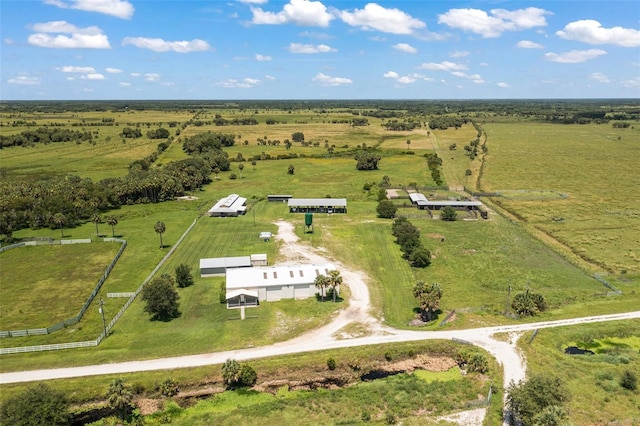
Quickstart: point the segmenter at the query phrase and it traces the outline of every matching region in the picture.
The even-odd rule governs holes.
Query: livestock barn
[[[319,275],[329,275],[329,271],[336,269],[335,265],[330,263],[320,264],[286,265],[278,266],[228,269],[226,273],[226,293],[231,294],[237,290],[245,290],[257,292],[259,301],[278,301],[284,299],[305,299],[314,296],[318,291],[315,286],[315,278]]]
[[[245,268],[255,266],[267,266],[267,254],[253,254],[249,256],[210,258],[206,258],[200,259],[200,273],[201,277],[222,276],[229,268]]]
[[[304,213],[308,212],[323,213],[347,213],[347,200],[343,198],[293,198],[288,200],[288,205],[290,213]]]
[[[240,215],[244,215],[246,212],[246,198],[241,197],[237,194],[230,194],[230,195],[219,200],[207,213],[209,217],[236,217]]]

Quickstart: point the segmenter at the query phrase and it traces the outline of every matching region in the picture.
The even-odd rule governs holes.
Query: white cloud
[[[157,52],[163,52],[172,51],[180,53],[187,53],[199,51],[206,51],[210,49],[210,45],[205,41],[199,39],[195,39],[190,41],[168,41],[158,38],[134,37],[124,37],[122,44],[125,45],[133,45],[137,47],[151,50]]]
[[[399,74],[393,71],[389,71],[385,73],[384,72],[383,77],[387,78],[391,78],[395,79],[399,78]]]
[[[310,54],[323,53],[336,52],[337,50],[327,45],[322,44],[318,45],[306,44],[295,43],[291,43],[288,48],[289,52],[297,54]]]
[[[131,75],[130,76],[134,77],[138,77],[142,74],[134,72],[129,74]]]
[[[350,84],[354,82],[350,79],[341,77],[333,77],[326,75],[322,73],[318,73],[312,80],[312,81],[317,83],[322,86],[340,86],[346,84]]]
[[[574,50],[558,54],[551,52],[546,53],[545,56],[546,59],[553,62],[566,63],[579,63],[584,62],[590,60],[607,53],[606,51],[599,49],[590,49],[588,50]]]
[[[586,43],[599,45],[604,44],[611,44],[626,47],[636,47],[640,46],[640,30],[621,27],[605,28],[596,20],[579,20],[566,25],[563,30],[557,31],[556,35],[565,39],[578,41]]]
[[[603,73],[595,72],[590,75],[590,78],[599,82],[604,83],[609,83],[611,82],[609,78],[604,74]]]
[[[522,40],[517,43],[517,47],[527,49],[540,49],[544,48],[544,46],[535,42],[527,40]]]
[[[127,82],[120,82],[119,85],[124,87],[128,87],[131,86],[131,83]]]
[[[417,53],[417,49],[410,45],[405,43],[399,43],[392,46],[395,49],[405,53],[409,53],[412,54]]]
[[[352,26],[359,27],[364,30],[376,30],[387,33],[398,34],[411,34],[418,29],[426,28],[426,24],[398,9],[394,8],[385,8],[375,3],[367,3],[363,9],[355,9],[353,13],[345,11],[339,12],[339,17],[346,23]]]
[[[92,88],[85,88],[84,87],[83,92],[88,92],[90,93],[96,91]]]
[[[154,82],[159,80],[161,76],[157,73],[145,73],[144,75],[144,79],[145,81]]]
[[[122,70],[117,68],[107,67],[106,69],[105,67],[105,72],[115,74],[121,73],[123,72]]]
[[[63,68],[56,68],[59,70],[65,73],[94,73],[96,70],[92,67],[67,66],[66,66],[61,67]]]
[[[225,88],[251,88],[258,84],[262,83],[260,80],[251,78],[243,78],[242,80],[234,79],[229,79],[217,82],[215,85]]]
[[[499,37],[505,31],[514,31],[528,29],[535,27],[547,25],[545,15],[552,13],[543,9],[532,7],[511,11],[500,9],[494,9],[490,11],[491,15],[484,11],[479,9],[451,9],[445,13],[438,16],[438,22],[449,26],[478,34],[485,38]]]
[[[626,87],[635,88],[636,88],[640,89],[640,78],[634,78],[636,79],[625,80],[621,81],[621,84]]]
[[[4,38],[3,41],[3,43],[7,45],[11,45],[15,43],[15,41],[13,39],[9,38]]]
[[[54,48],[84,48],[107,49],[111,48],[107,36],[103,34],[101,29],[95,26],[80,28],[65,21],[51,21],[49,22],[32,24],[31,29],[37,32],[28,36],[28,42],[33,45],[41,47]],[[53,36],[48,33],[60,33],[57,35]],[[69,36],[62,34],[71,34]]]
[[[450,53],[449,56],[453,58],[458,58],[465,57],[469,56],[470,53],[467,51],[454,51]]]
[[[465,78],[471,80],[475,83],[483,83],[485,82],[479,74],[467,74],[463,72],[459,71],[454,71],[450,73],[456,77]]]
[[[85,11],[102,13],[124,19],[129,19],[133,16],[134,8],[131,3],[125,0],[72,0],[68,1],[62,0],[44,0],[44,3],[56,6],[60,8],[76,9]]]
[[[81,78],[91,80],[104,80],[105,78],[106,77],[102,74],[98,73],[90,73],[81,77]]]
[[[260,8],[251,8],[253,16],[252,24],[263,24],[278,25],[292,23],[296,25],[305,26],[328,27],[330,22],[334,17],[321,2],[317,1],[297,0],[290,0],[290,2],[283,7],[282,11],[276,13],[264,11]]]
[[[270,56],[260,54],[256,54],[255,57],[256,60],[259,61],[271,61],[272,59],[272,57]]]
[[[503,88],[509,88],[511,87],[508,83],[504,82],[501,82],[497,83],[497,86]]]
[[[265,77],[267,80],[271,80],[273,81],[277,79],[273,76],[269,75],[265,75]]]
[[[21,76],[17,76],[8,80],[9,85],[10,84],[25,85],[36,85],[40,84],[40,80],[38,78],[34,77]]]
[[[447,71],[466,70],[467,66],[463,64],[460,64],[447,61],[444,61],[440,63],[424,63],[419,67],[422,69],[441,71]]]
[[[414,73],[409,75],[401,76],[397,73],[393,71],[389,71],[385,73],[384,72],[383,77],[393,79],[397,82],[401,84],[411,84],[419,80],[430,81],[434,81],[434,79],[430,78],[418,73]]]

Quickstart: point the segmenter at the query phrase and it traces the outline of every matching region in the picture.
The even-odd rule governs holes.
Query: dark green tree
[[[376,209],[377,213],[380,218],[394,218],[397,211],[397,206],[390,200],[381,200],[378,205]]]
[[[303,142],[305,139],[305,137],[303,133],[301,132],[295,132],[290,136],[292,136],[292,140],[295,142]]]
[[[409,256],[408,260],[411,262],[412,266],[419,268],[425,268],[431,264],[431,252],[424,247],[420,245],[420,246],[414,249]]]
[[[456,221],[457,219],[457,213],[455,209],[450,206],[446,206],[441,209],[440,218],[441,220],[448,221]]]
[[[39,383],[16,393],[6,398],[0,406],[0,425],[23,426],[33,426],[46,425],[56,426],[69,425],[71,418],[69,407],[66,397],[62,392],[52,388],[43,383]]]
[[[244,168],[244,164],[239,162],[238,167],[240,173],[240,177],[243,178],[243,174],[242,173]]]
[[[247,364],[242,364],[240,368],[238,386],[244,386],[249,387],[254,385],[257,381],[257,374],[255,370],[251,366]]]
[[[421,316],[425,322],[433,320],[436,316],[435,312],[440,308],[440,301],[443,293],[439,283],[434,283],[428,284],[423,281],[418,281],[414,287],[413,292],[414,297],[418,300],[420,306]]]
[[[362,150],[355,155],[355,158],[357,162],[356,167],[357,170],[378,170],[378,164],[382,158],[378,155],[374,154],[367,151]]]
[[[289,165],[288,168],[287,174],[292,175],[294,175],[295,171],[295,167],[293,165]]]
[[[176,267],[175,272],[176,280],[178,287],[183,288],[193,285],[194,279],[191,273],[191,269],[188,265],[183,263]]]
[[[542,294],[531,292],[528,288],[527,291],[516,294],[513,299],[511,306],[518,315],[523,316],[533,316],[540,312],[547,310],[547,305]]]
[[[155,223],[154,227],[154,231],[158,234],[159,234],[160,240],[160,246],[161,250],[164,246],[163,245],[162,236],[166,229],[164,222],[160,221],[159,221]]]
[[[551,406],[562,407],[570,398],[569,390],[559,378],[547,375],[538,374],[532,376],[526,381],[521,381],[517,384],[513,383],[507,388],[507,405],[515,418],[521,421],[523,425],[535,425],[536,417]]]
[[[168,321],[179,316],[179,295],[174,286],[174,278],[167,274],[154,279],[143,288],[142,293],[142,300],[146,302],[145,311],[151,315],[153,320]]]
[[[99,213],[96,213],[92,215],[91,220],[95,225],[96,229],[96,236],[100,236],[98,226],[100,222],[101,224],[102,219]]]

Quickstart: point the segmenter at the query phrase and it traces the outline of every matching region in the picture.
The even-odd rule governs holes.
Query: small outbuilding
[[[200,259],[200,273],[201,277],[223,276],[229,268],[246,268],[254,266],[267,266],[267,254],[253,254],[249,256],[210,258],[206,258]]]
[[[284,265],[280,266],[228,269],[226,273],[226,288],[227,294],[240,289],[248,290],[257,292],[259,301],[278,301],[284,299],[305,299],[314,296],[317,292],[315,285],[315,280],[318,275],[329,275],[329,271],[337,269],[330,263],[324,264]]]
[[[444,200],[432,200],[422,201],[420,200],[416,202],[418,209],[425,210],[425,209],[432,210],[440,210],[445,207],[448,206],[452,207],[457,210],[477,210],[484,205],[479,201],[466,201]]]
[[[246,212],[246,198],[242,197],[237,194],[230,194],[230,195],[219,200],[207,213],[209,217],[236,217],[240,215],[244,215]]]
[[[290,199],[294,197],[291,195],[278,194],[275,194],[271,195],[267,195],[267,201],[270,202],[288,202],[289,198]]]
[[[290,213],[305,213],[309,212],[322,213],[347,213],[347,200],[344,198],[293,198],[288,200],[288,205]]]

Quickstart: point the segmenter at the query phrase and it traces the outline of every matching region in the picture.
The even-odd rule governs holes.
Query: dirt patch
[[[175,198],[180,201],[192,201],[197,200],[200,198],[193,196],[183,196]]]
[[[388,199],[399,198],[401,194],[401,192],[405,192],[403,190],[395,189],[386,189],[386,195]]]
[[[156,412],[161,410],[164,404],[164,399],[159,399],[141,398],[135,401],[135,406],[139,409],[141,414],[147,416],[145,415],[150,415]]]
[[[445,240],[445,236],[441,234],[435,233],[430,233],[432,234],[427,234],[425,235],[429,238],[436,239],[444,241]]]

